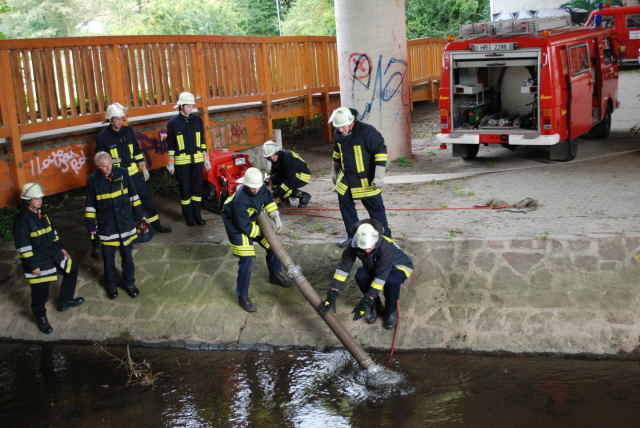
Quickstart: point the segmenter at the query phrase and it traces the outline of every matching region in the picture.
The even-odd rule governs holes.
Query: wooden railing
[[[18,182],[25,182],[20,168],[22,160],[20,137],[26,134],[97,122],[103,119],[106,106],[117,101],[130,108],[129,117],[171,111],[179,93],[186,90],[195,93],[197,107],[205,110],[210,106],[254,102],[262,102],[266,113],[269,135],[271,131],[271,107],[274,100],[295,97],[306,97],[310,106],[315,93],[325,94],[340,90],[335,37],[239,37],[217,36],[121,36],[109,37],[7,40],[0,41],[0,136],[9,139]],[[412,87],[439,79],[442,50],[445,41],[441,39],[418,39],[409,42],[409,71]],[[208,127],[208,116],[203,114],[204,126]]]

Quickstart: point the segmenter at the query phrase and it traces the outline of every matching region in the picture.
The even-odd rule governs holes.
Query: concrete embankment
[[[401,320],[396,349],[449,349],[486,351],[616,354],[633,353],[640,344],[640,237],[565,240],[547,239],[486,241],[476,240],[456,240],[421,242],[404,241],[403,246],[415,261],[416,271],[403,288],[401,299]],[[0,261],[0,337],[13,339],[102,341],[115,339],[178,346],[250,347],[262,345],[321,348],[340,345],[296,289],[283,289],[268,283],[265,264],[259,248],[250,295],[259,308],[256,314],[247,314],[236,304],[234,295],[236,263],[226,244],[169,245],[151,243],[136,248],[137,280],[142,295],[132,300],[123,291],[115,301],[108,300],[101,285],[103,279],[101,263],[91,259],[86,248],[71,249],[82,265],[77,292],[88,300],[81,308],[62,313],[56,312],[53,298],[47,304],[54,333],[48,337],[38,332],[29,311],[29,291],[13,249],[5,243],[1,248]],[[320,245],[301,245],[288,247],[291,255],[322,296],[330,280],[340,251],[333,243]],[[392,334],[380,326],[351,321],[351,310],[361,296],[353,282],[338,300],[338,317],[365,347],[384,349],[390,346]]]

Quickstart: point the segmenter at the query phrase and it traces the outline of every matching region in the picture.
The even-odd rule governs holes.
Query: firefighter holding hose
[[[255,312],[257,308],[252,302],[248,294],[254,259],[256,255],[253,243],[256,242],[266,250],[266,261],[269,272],[269,282],[285,288],[291,287],[291,283],[287,277],[282,274],[282,266],[256,222],[258,216],[264,210],[274,222],[274,228],[277,233],[281,232],[283,227],[277,207],[271,194],[264,185],[264,181],[261,171],[256,168],[252,167],[247,169],[243,177],[237,181],[241,184],[235,193],[226,200],[223,208],[222,217],[226,232],[231,245],[232,254],[238,257],[238,272],[236,286],[236,292],[239,304],[246,312]]]
[[[342,256],[334,274],[331,287],[327,292],[326,300],[322,302],[318,308],[318,312],[322,315],[331,310],[335,313],[336,305],[336,299],[343,288],[356,260],[360,259],[362,263],[355,275],[355,280],[364,296],[353,310],[353,319],[357,320],[364,317],[366,322],[370,324],[374,323],[382,312],[382,306],[379,295],[382,291],[385,297],[386,311],[383,324],[384,328],[390,330],[395,328],[397,321],[397,303],[400,296],[400,288],[403,282],[410,277],[413,270],[413,265],[411,260],[393,240],[382,233],[382,225],[374,219],[367,219],[356,223],[351,230],[353,237],[343,251]]]

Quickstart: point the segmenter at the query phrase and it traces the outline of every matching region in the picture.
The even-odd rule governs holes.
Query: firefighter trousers
[[[178,184],[181,201],[182,212],[185,220],[201,219],[201,212],[203,188],[203,163],[196,163],[185,165],[175,165],[175,174]]]
[[[107,291],[112,292],[116,291],[118,281],[117,276],[117,272],[115,262],[115,257],[116,249],[118,249],[121,257],[121,262],[123,285],[126,289],[135,286],[135,266],[132,254],[133,244],[123,245],[121,241],[120,246],[102,245],[102,252]]]
[[[139,172],[130,177],[135,187],[141,202],[142,209],[149,222],[152,223],[159,220],[158,213],[154,205],[149,188],[147,184],[144,180],[143,175]]]
[[[388,237],[391,237],[391,232],[388,225],[383,199],[381,194],[378,195],[362,198],[360,200],[366,209],[369,215],[369,217],[378,221],[383,225],[383,234]],[[344,195],[338,194],[339,206],[342,217],[347,233],[350,238],[354,235],[350,232],[354,224],[359,221],[354,201],[349,190],[347,190]]]
[[[48,299],[50,286],[56,282],[52,281],[50,282],[31,284],[31,309],[35,316],[38,318],[46,316],[46,312],[45,305]],[[78,272],[77,264],[73,263],[69,273],[66,272],[58,266],[56,266],[58,273],[62,275],[63,277],[60,288],[59,297],[60,302],[67,302],[73,299],[76,287]]]
[[[236,288],[236,295],[245,297],[248,296],[248,292],[249,288],[253,265],[254,256],[239,256],[238,265],[238,272]],[[281,264],[272,249],[266,249],[266,255],[265,257],[270,276],[275,274],[281,271]]]
[[[391,270],[383,289],[383,293],[385,298],[386,312],[387,316],[396,312],[397,312],[397,305],[400,295],[400,288],[402,283],[407,279],[405,274],[401,271],[395,268]],[[361,291],[366,294],[369,289],[374,277],[367,272],[363,267],[360,267],[355,274],[355,279]],[[380,297],[375,297],[376,304],[378,311],[381,307]]]

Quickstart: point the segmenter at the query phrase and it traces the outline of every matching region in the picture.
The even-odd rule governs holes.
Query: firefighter
[[[156,232],[163,233],[171,232],[171,228],[165,226],[160,223],[158,212],[154,206],[150,192],[146,182],[149,178],[149,173],[142,153],[136,139],[134,130],[128,126],[124,125],[126,111],[124,107],[117,102],[108,106],[106,112],[106,118],[110,125],[101,130],[97,136],[96,152],[103,151],[109,153],[113,159],[113,166],[126,169],[137,191],[142,205],[142,209],[149,223]]]
[[[256,255],[253,243],[255,241],[266,250],[266,261],[269,272],[269,282],[276,285],[287,288],[291,286],[291,282],[281,273],[281,264],[266,239],[262,236],[260,228],[255,221],[264,209],[273,221],[276,233],[281,232],[283,227],[277,207],[271,194],[263,184],[263,175],[257,168],[252,167],[247,169],[243,177],[237,181],[242,184],[237,188],[236,192],[225,201],[222,216],[225,227],[231,246],[232,254],[238,257],[238,273],[236,285],[236,292],[240,306],[247,312],[255,312],[257,308],[252,302],[248,294],[252,270],[253,260]]]
[[[365,321],[370,324],[375,322],[382,311],[382,307],[379,295],[382,290],[384,295],[386,308],[383,325],[385,329],[391,330],[395,328],[397,321],[397,304],[400,294],[400,288],[402,283],[409,278],[413,270],[413,265],[411,260],[393,240],[382,233],[382,225],[374,219],[366,219],[355,224],[352,231],[353,237],[343,251],[341,259],[334,274],[331,288],[328,290],[326,300],[319,305],[318,311],[322,316],[330,309],[335,313],[336,305],[336,299],[343,287],[357,257],[362,263],[355,275],[355,280],[364,296],[353,310],[355,321],[365,316]]]
[[[167,127],[168,159],[167,169],[172,175],[175,173],[179,188],[182,212],[187,226],[203,225],[206,223],[201,214],[203,187],[203,163],[206,170],[210,170],[211,166],[204,137],[202,120],[194,112],[195,97],[192,93],[182,92],[179,96],[178,101],[174,108],[179,108],[179,114],[169,121]]]
[[[380,222],[385,236],[391,237],[381,193],[384,181],[387,159],[387,150],[382,135],[372,126],[361,121],[355,120],[356,111],[345,107],[341,107],[333,111],[329,121],[334,127],[334,147],[331,177],[338,195],[339,207],[348,236],[338,244],[341,248],[345,247],[353,236],[350,232],[354,224],[359,222],[354,200],[361,200],[370,217]]]
[[[138,231],[142,232],[142,224],[143,214],[140,200],[135,187],[129,175],[125,169],[113,166],[111,156],[105,152],[98,152],[95,156],[94,160],[97,170],[90,175],[86,188],[86,207],[85,212],[87,231],[98,239],[101,244],[107,295],[109,299],[114,299],[118,296],[115,260],[115,253],[118,248],[121,258],[123,287],[130,297],[134,298],[139,295],[139,291],[135,284],[135,267],[132,255],[133,242],[138,236]]]
[[[25,275],[31,287],[31,308],[36,319],[36,323],[40,331],[46,334],[52,333],[53,329],[49,323],[46,314],[45,304],[48,299],[50,285],[57,280],[58,272],[63,276],[59,294],[58,310],[62,312],[80,305],[85,302],[83,297],[74,297],[78,272],[78,267],[64,248],[57,232],[47,214],[42,212],[42,207],[44,194],[41,186],[37,183],[26,183],[21,190],[22,207],[14,222],[14,240]]]
[[[298,189],[309,183],[311,177],[309,168],[304,160],[296,152],[285,150],[278,150],[277,144],[272,141],[268,141],[263,144],[263,155],[271,164],[271,172],[267,182],[273,186],[273,195],[276,202],[281,202],[283,205],[290,206],[290,197],[297,198],[299,208],[307,208],[311,199],[311,194]]]

